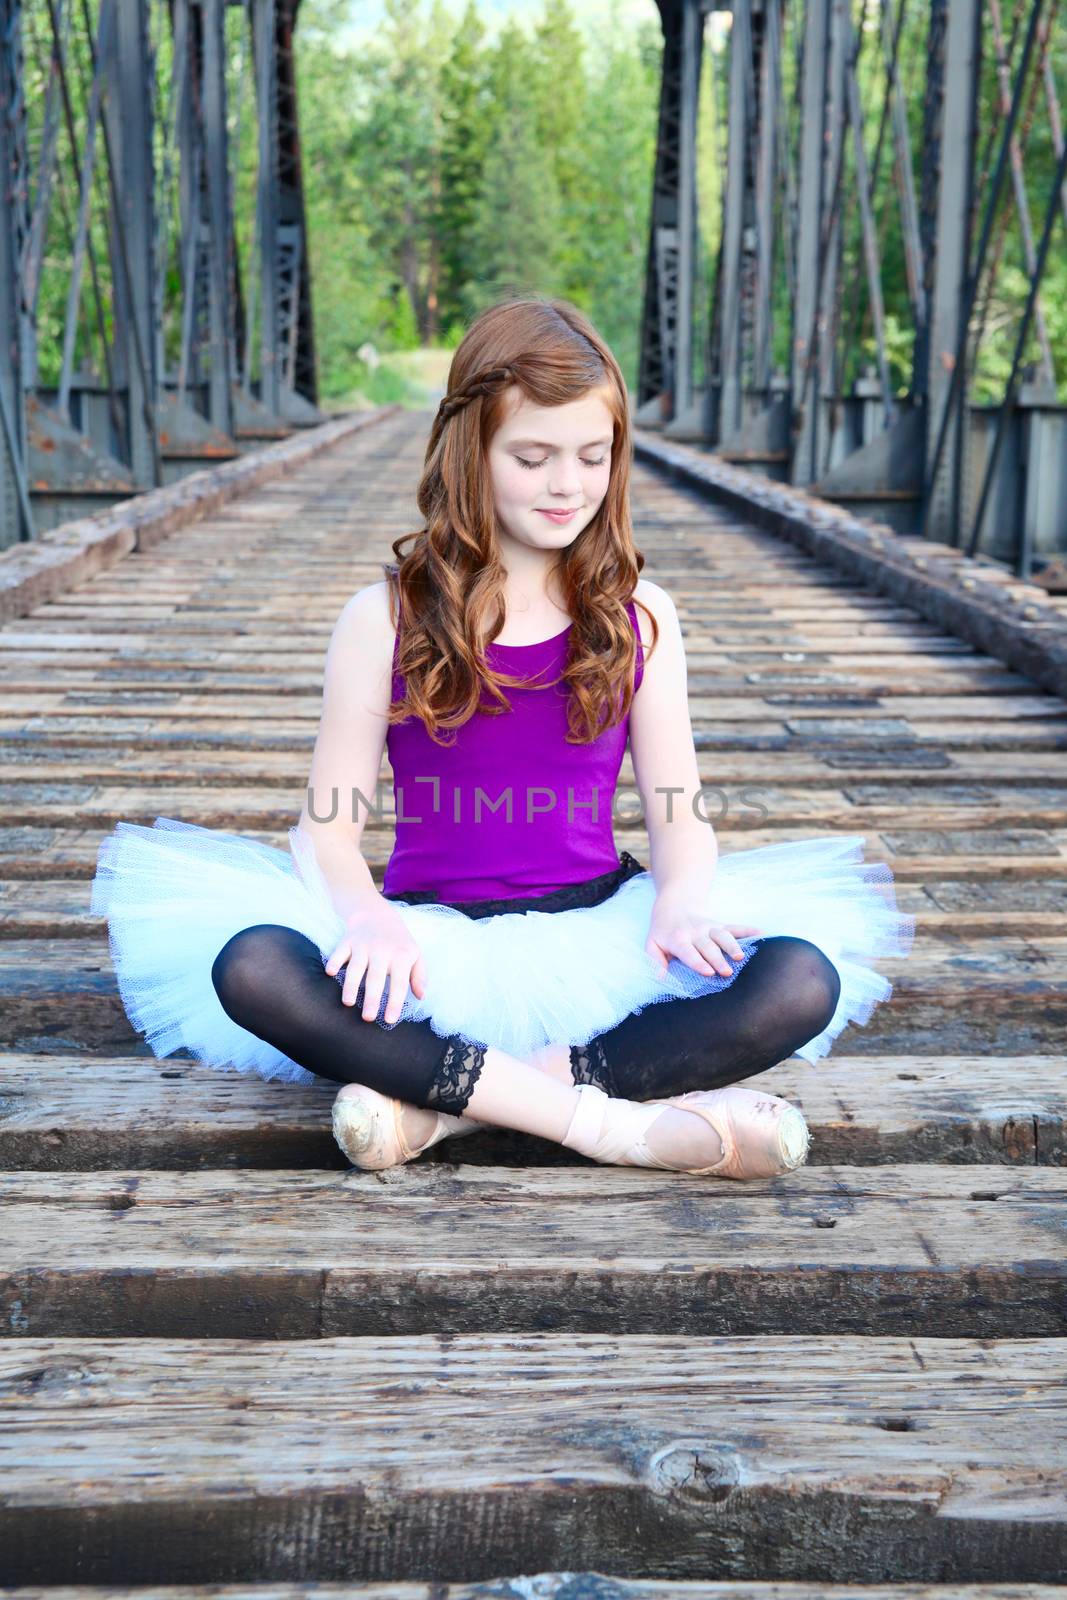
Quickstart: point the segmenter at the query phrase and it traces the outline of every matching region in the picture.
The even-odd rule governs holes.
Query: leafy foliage
[[[365,340],[387,353],[433,343],[453,348],[472,317],[504,293],[564,294],[594,317],[634,383],[655,154],[661,37],[655,14],[635,28],[612,22],[591,54],[569,0],[544,0],[540,16],[508,17],[492,41],[476,0],[455,14],[439,0],[385,0],[383,26],[370,43],[344,44],[344,0],[302,0],[297,38],[298,85],[320,377],[324,394],[340,394],[368,376],[356,353]]]

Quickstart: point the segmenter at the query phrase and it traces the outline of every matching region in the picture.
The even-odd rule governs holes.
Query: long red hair
[[[632,699],[637,641],[626,610],[645,559],[634,543],[628,498],[633,447],[625,379],[610,349],[581,310],[565,300],[524,297],[501,300],[475,319],[453,356],[445,395],[431,429],[416,500],[426,525],[397,539],[391,547],[398,563],[386,567],[392,621],[398,632],[397,670],[405,676],[406,696],[390,708],[390,724],[416,714],[438,744],[437,730],[457,728],[478,712],[497,716],[511,709],[503,691],[525,680],[491,669],[483,650],[503,629],[505,571],[499,558],[487,446],[505,417],[505,391],[515,384],[534,405],[558,406],[599,390],[614,417],[608,492],[592,521],[559,556],[558,571],[567,611],[574,621],[562,680],[569,687],[568,742],[587,743],[626,717]],[[653,614],[637,600],[652,622],[652,649],[659,637]]]

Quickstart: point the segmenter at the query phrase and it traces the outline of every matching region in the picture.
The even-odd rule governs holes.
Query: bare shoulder
[[[659,585],[646,578],[642,577],[637,580],[634,591],[634,599],[641,603],[636,610],[641,639],[647,646],[651,641],[652,629],[650,620],[646,612],[642,611],[641,604],[654,614],[661,635],[678,626],[676,609],[670,594]]]
[[[385,579],[356,591],[349,599],[338,617],[336,632],[366,652],[373,653],[386,648],[391,657],[395,628],[390,615],[388,588]]]
[[[341,659],[346,670],[364,681],[378,684],[388,680],[391,671],[395,630],[389,614],[388,584],[383,580],[357,591],[346,602],[337,619],[329,646],[330,657]]]
[[[345,604],[340,616],[352,627],[371,630],[377,633],[387,633],[392,636],[394,629],[389,610],[388,584],[385,579],[356,591]]]

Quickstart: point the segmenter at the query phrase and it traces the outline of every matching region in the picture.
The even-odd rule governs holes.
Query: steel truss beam
[[[696,133],[704,15],[712,7],[703,0],[657,0],[665,34],[652,210],[643,305],[637,401],[649,417],[676,418],[690,412],[693,401],[693,299],[696,252]]]
[[[1054,340],[1041,306],[1041,278],[1067,227],[1063,121],[1054,70],[1067,24],[1067,0],[1018,0],[1008,25],[1001,0],[732,0],[722,222],[708,335],[710,356],[700,435],[728,459],[749,463],[912,530],[976,550],[983,544],[1027,574],[1035,550],[1067,549],[1067,407],[1057,406]],[[665,44],[659,139],[642,335],[639,420],[676,428],[682,383],[670,365],[682,357],[685,290],[673,226],[685,185],[681,127],[686,55],[683,0],[661,0]],[[1009,266],[1026,278],[1005,351],[1010,372],[999,404],[977,406],[973,388],[986,332],[1002,302],[999,273]],[[1028,169],[1027,144],[1037,115],[1048,112],[1034,135],[1055,157]],[[921,151],[915,152],[907,104],[922,100]],[[900,342],[901,316],[910,317],[910,370]],[[854,352],[869,340],[870,354],[860,366]],[[1033,375],[1026,368],[1031,340],[1037,351]],[[893,250],[894,274],[885,273],[886,249]]]
[[[0,0],[0,547],[91,509],[319,419],[293,56],[297,0]],[[239,8],[259,118],[254,263],[260,315],[244,304],[234,216],[235,169],[227,122],[228,8]],[[36,325],[43,280],[51,315],[60,302],[63,328],[52,350],[57,371],[52,387],[39,387]],[[28,162],[24,61],[28,6],[32,8],[31,48],[44,95],[30,120],[33,160]],[[68,267],[56,282],[57,242]]]
[[[24,364],[24,307],[22,291],[21,257],[27,239],[26,170],[20,38],[20,0],[0,0],[0,526],[28,538],[33,527],[27,484],[27,446],[23,380]]]

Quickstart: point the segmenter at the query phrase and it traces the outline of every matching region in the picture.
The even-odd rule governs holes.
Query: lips
[[[544,515],[554,522],[564,523],[576,516],[579,508],[574,508],[571,510],[564,512],[541,510],[540,514]]]

